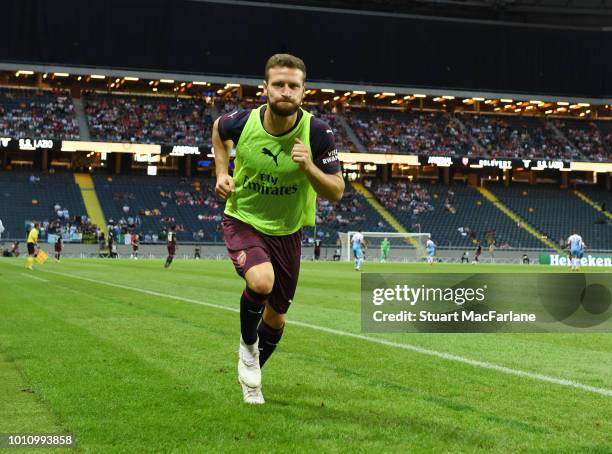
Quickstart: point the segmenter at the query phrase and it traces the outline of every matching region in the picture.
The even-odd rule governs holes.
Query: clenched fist
[[[226,175],[221,175],[217,177],[215,188],[215,193],[224,201],[235,191],[235,187],[233,178],[229,175],[225,174]]]
[[[301,142],[299,138],[296,138],[292,151],[291,156],[293,161],[299,164],[300,168],[304,171],[308,171],[313,164],[311,156],[311,152],[308,146],[302,142]]]

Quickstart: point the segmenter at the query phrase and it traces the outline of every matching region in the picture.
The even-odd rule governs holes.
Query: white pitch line
[[[528,378],[539,381],[578,389],[606,396],[612,396],[612,389],[595,387],[571,380],[559,378],[542,374],[502,366],[457,355],[424,348],[414,345],[389,341],[360,334],[352,333],[335,329],[288,319],[287,323],[298,326],[340,336],[358,339],[381,345],[415,352],[447,360],[470,365],[511,375]],[[149,290],[84,277],[66,273],[44,270],[45,272],[83,280],[112,287],[138,292],[151,295],[228,311],[238,313],[239,309],[229,307]]]
[[[51,282],[43,278],[38,277],[28,273],[21,273],[22,276],[24,276],[43,282],[48,283]]]

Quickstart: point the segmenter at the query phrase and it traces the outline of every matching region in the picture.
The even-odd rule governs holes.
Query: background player
[[[168,255],[164,267],[167,268],[171,265],[176,251],[176,225],[172,225],[167,235],[167,245]]]
[[[27,252],[28,250],[27,266],[26,264],[27,269],[32,270],[33,268],[33,263],[36,256],[36,250],[38,241],[39,229],[40,226],[39,223],[35,223],[33,228],[30,231],[27,238]]]
[[[132,231],[131,236],[132,256],[132,258],[137,259],[138,259],[139,255],[139,237],[138,233]]]
[[[352,248],[354,257],[355,270],[360,271],[364,256],[364,252],[366,248],[366,246],[363,235],[360,230],[354,234],[351,240],[352,244]]]
[[[572,234],[568,238],[567,242],[570,253],[571,271],[579,271],[580,263],[582,258],[584,254],[585,245],[581,236],[577,234],[576,230],[573,230]]]
[[[54,245],[55,257],[56,261],[60,261],[60,258],[63,247],[63,239],[60,233],[57,237]]]
[[[388,238],[385,237],[381,243],[380,249],[381,255],[381,262],[386,262],[388,258],[388,256],[390,245]]]
[[[476,264],[479,263],[479,258],[482,253],[482,245],[480,240],[477,240],[475,253],[474,254],[474,259],[472,263]]]
[[[435,243],[432,240],[430,235],[426,243],[427,259],[427,260],[430,265],[434,263],[434,262],[436,247]]]

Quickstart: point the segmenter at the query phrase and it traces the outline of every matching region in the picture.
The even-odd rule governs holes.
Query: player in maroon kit
[[[55,259],[60,262],[60,258],[63,246],[63,240],[61,236],[62,235],[59,235],[56,240],[54,248],[55,252]]]
[[[479,240],[477,240],[476,249],[474,255],[474,260],[472,263],[476,264],[479,263],[479,258],[482,252],[482,248],[481,241]]]
[[[131,236],[131,245],[133,250],[132,254],[132,258],[137,259],[138,259],[139,253],[139,237],[138,233],[132,231]]]
[[[176,251],[176,226],[173,225],[167,235],[167,242],[168,256],[165,263],[164,267],[167,268],[171,265]]]

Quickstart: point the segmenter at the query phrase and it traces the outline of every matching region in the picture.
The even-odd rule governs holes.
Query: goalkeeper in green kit
[[[381,256],[381,262],[385,262],[387,261],[390,245],[388,238],[385,237],[383,241],[382,240],[380,248]]]

